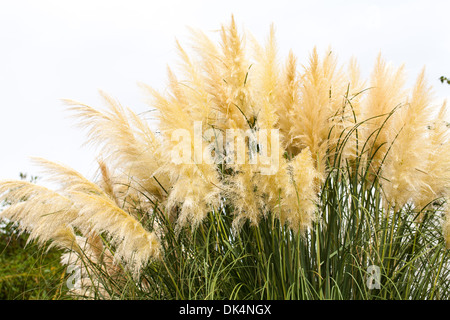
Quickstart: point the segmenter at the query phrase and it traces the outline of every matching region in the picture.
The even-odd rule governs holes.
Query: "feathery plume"
[[[49,248],[53,246],[65,249],[79,250],[76,245],[75,238],[75,234],[70,224],[77,218],[77,212],[73,206],[73,202],[68,198],[61,195],[45,187],[28,182],[22,181],[8,180],[0,182],[0,201],[5,200],[9,205],[0,214],[0,216],[20,223],[21,230],[28,232],[30,235],[28,242],[35,240],[42,245],[51,242]]]
[[[287,216],[287,220],[290,226],[294,230],[299,230],[302,232],[309,228],[312,222],[316,219],[315,215],[317,200],[318,202],[317,184],[319,173],[316,169],[314,163],[311,153],[308,148],[304,148],[289,164],[289,168],[291,175],[291,183],[286,193],[286,198],[283,202],[283,206],[286,207],[289,213]]]
[[[383,177],[382,184],[388,200],[400,208],[424,189],[428,188],[425,181],[428,156],[431,151],[429,144],[423,144],[422,142],[427,140],[430,129],[426,128],[431,122],[430,116],[431,98],[430,88],[427,86],[425,78],[425,69],[420,74],[413,89],[410,100],[403,108],[399,110],[395,117],[392,121],[393,125],[391,129],[389,140],[393,142],[388,153],[386,158],[382,175]]]
[[[78,192],[73,192],[72,195],[79,206],[79,216],[75,219],[74,224],[83,230],[92,230],[100,234],[106,231],[111,241],[116,248],[115,256],[119,261],[123,261],[137,275],[145,264],[159,256],[160,252],[160,246],[159,241],[154,233],[147,231],[137,220],[115,205],[113,201],[97,195],[89,194]]]
[[[342,84],[338,80],[341,78],[340,71],[336,69],[336,58],[330,51],[321,61],[316,49],[314,49],[309,60],[309,64],[305,69],[300,78],[301,85],[300,90],[301,94],[300,103],[300,108],[295,109],[292,115],[294,120],[290,132],[295,147],[301,149],[308,147],[315,161],[316,168],[320,172],[322,180],[325,175],[326,170],[327,150],[332,149],[335,142],[335,137],[340,133],[335,133],[338,128],[331,129],[336,125],[335,118],[341,108],[343,97],[341,88]]]
[[[395,69],[391,66],[382,58],[381,54],[379,54],[370,78],[369,90],[368,90],[363,109],[363,120],[367,121],[362,132],[362,141],[369,140],[368,147],[369,151],[367,157],[371,159],[374,174],[376,174],[385,156],[391,142],[393,121],[391,114],[397,108],[402,107],[405,102],[404,75],[404,66]],[[398,113],[394,113],[394,118],[397,114]]]
[[[155,176],[155,173],[162,163],[158,139],[153,134],[146,124],[135,115],[131,110],[127,110],[130,116],[127,115],[124,109],[110,97],[103,93],[101,93],[109,107],[109,111],[102,112],[84,104],[72,101],[65,101],[70,105],[70,109],[79,120],[79,126],[88,129],[88,138],[86,142],[98,147],[104,161],[114,168],[117,168],[123,176],[128,177],[133,186],[128,190],[138,190],[153,198],[161,199],[165,196],[165,192],[162,186],[169,187],[163,176]],[[137,128],[135,129],[132,124]]]
[[[425,165],[424,172],[420,174],[423,180],[423,184],[414,201],[416,207],[419,211],[424,208],[436,199],[440,197],[448,197],[450,194],[450,131],[447,127],[446,119],[448,114],[446,102],[444,102],[434,120],[429,127],[429,134],[424,144],[422,141],[421,145],[429,146],[428,155],[424,163]]]

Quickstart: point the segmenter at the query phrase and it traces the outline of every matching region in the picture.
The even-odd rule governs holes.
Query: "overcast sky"
[[[139,113],[148,109],[137,83],[144,82],[157,89],[164,89],[166,82],[166,66],[176,64],[175,39],[185,42],[188,38],[188,27],[198,28],[212,35],[224,23],[228,23],[233,13],[239,28],[244,28],[261,40],[267,35],[270,24],[274,23],[281,55],[285,55],[292,48],[302,64],[315,45],[321,51],[330,45],[337,54],[340,62],[345,63],[353,55],[358,58],[364,75],[369,75],[377,54],[381,51],[386,59],[396,65],[405,64],[409,82],[413,82],[422,67],[426,66],[428,81],[434,86],[437,98],[450,97],[450,86],[439,83],[440,75],[450,76],[450,34],[449,27],[450,1],[362,1],[226,0],[216,1],[186,0],[182,1],[96,0],[0,0],[0,178],[17,178],[20,172],[39,174],[29,161],[29,156],[37,156],[64,163],[91,177],[95,170],[95,152],[82,146],[85,133],[75,127],[60,99],[69,98],[95,106],[102,106],[98,93],[99,88]]]

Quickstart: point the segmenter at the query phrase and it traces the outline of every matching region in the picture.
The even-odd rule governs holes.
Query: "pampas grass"
[[[167,91],[163,93],[142,84],[158,121],[158,134],[139,116],[101,91],[107,108],[103,110],[67,99],[69,110],[87,134],[87,142],[98,148],[99,177],[90,181],[71,168],[42,159],[34,159],[44,170],[43,175],[61,187],[56,191],[34,184],[15,181],[2,181],[0,193],[8,205],[1,215],[15,221],[38,242],[58,246],[64,251],[62,264],[81,267],[83,276],[73,293],[79,297],[97,298],[208,299],[218,298],[235,299],[324,299],[444,299],[449,297],[448,253],[444,244],[450,242],[448,200],[450,188],[449,134],[444,120],[447,115],[445,104],[435,104],[423,70],[412,89],[406,89],[404,69],[391,66],[379,54],[369,80],[362,79],[356,58],[341,66],[331,49],[321,54],[315,48],[303,66],[291,50],[284,60],[279,58],[273,25],[263,46],[247,33],[240,33],[233,17],[231,23],[219,29],[220,41],[216,44],[200,31],[192,30],[192,53],[176,41],[180,59],[178,71],[168,68]],[[381,287],[374,290],[367,285],[368,267],[375,264],[381,271]],[[227,148],[231,140],[221,139],[232,128],[233,142],[245,148],[236,152]],[[183,161],[173,161],[174,152],[187,152]]]

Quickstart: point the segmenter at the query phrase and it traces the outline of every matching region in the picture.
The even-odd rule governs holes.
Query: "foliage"
[[[444,76],[442,76],[438,79],[440,79],[441,83],[445,83],[450,84],[450,79]]]

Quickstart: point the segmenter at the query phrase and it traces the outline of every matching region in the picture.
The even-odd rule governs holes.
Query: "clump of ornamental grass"
[[[57,190],[21,181],[3,181],[0,185],[1,198],[9,203],[1,215],[20,224],[21,228],[40,244],[62,249],[62,263],[79,271],[78,280],[70,292],[78,297],[108,299],[114,298],[189,299],[445,299],[450,297],[449,278],[450,211],[447,201],[450,189],[450,144],[446,105],[435,102],[423,70],[412,88],[406,89],[404,69],[391,66],[379,55],[369,79],[362,79],[356,58],[342,67],[330,49],[321,56],[315,48],[302,66],[292,51],[284,61],[279,58],[273,26],[265,43],[260,45],[249,33],[240,33],[233,18],[230,24],[221,28],[219,45],[200,31],[193,30],[192,53],[176,42],[180,58],[179,70],[168,69],[167,91],[160,92],[143,84],[158,123],[157,131],[138,115],[102,92],[107,108],[103,110],[73,101],[66,101],[81,127],[87,131],[88,142],[99,149],[99,175],[91,181],[71,168],[42,159],[34,159],[44,170],[43,175],[61,187]]]

